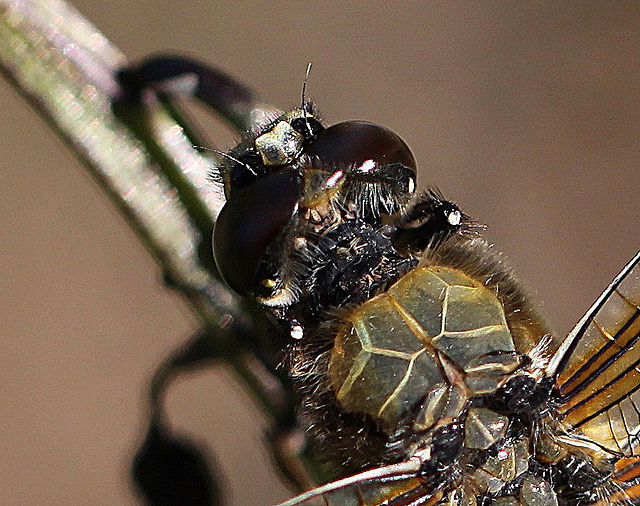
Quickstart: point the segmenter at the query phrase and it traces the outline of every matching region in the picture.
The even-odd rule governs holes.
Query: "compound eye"
[[[229,178],[230,194],[235,194],[236,191],[250,185],[259,177],[263,176],[265,172],[260,156],[256,153],[246,153],[239,157],[235,163],[229,169]]]
[[[305,137],[305,139],[309,139],[314,137],[324,129],[323,125],[319,121],[312,117],[308,117],[304,118],[296,118],[291,121],[291,127]]]
[[[416,162],[407,144],[395,133],[389,129],[380,125],[363,121],[346,121],[331,126],[320,132],[315,140],[311,141],[305,151],[309,156],[317,156],[322,160],[340,167],[349,166],[359,167],[365,162],[371,160],[378,166],[401,164],[416,172]]]
[[[299,179],[296,172],[290,170],[268,175],[243,188],[235,191],[218,216],[213,236],[213,248],[216,264],[222,277],[231,288],[242,294],[249,294],[254,284],[261,260],[270,245],[289,222],[296,210],[301,191]]]

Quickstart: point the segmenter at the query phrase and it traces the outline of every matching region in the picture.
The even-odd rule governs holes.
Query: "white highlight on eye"
[[[415,189],[416,185],[415,184],[415,180],[412,178],[410,178],[408,182],[408,193],[413,193]]]
[[[359,171],[364,172],[369,172],[375,168],[376,164],[374,160],[370,159],[366,160],[365,160],[359,168]]]
[[[341,170],[337,170],[339,171],[334,172],[331,176],[326,179],[325,185],[327,188],[331,187],[335,185],[343,178],[344,174],[345,173]]]
[[[461,215],[460,211],[457,210],[452,212],[447,216],[447,220],[451,226],[458,226],[461,222]]]

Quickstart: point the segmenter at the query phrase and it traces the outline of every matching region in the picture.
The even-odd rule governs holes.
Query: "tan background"
[[[640,246],[638,193],[640,184],[640,11],[636,2],[563,2],[564,8],[549,2],[414,2],[327,2],[312,8],[301,2],[180,2],[112,0],[81,0],[75,5],[133,58],[164,49],[188,51],[226,69],[260,91],[265,98],[284,107],[297,104],[306,62],[314,62],[308,90],[329,122],[353,118],[373,120],[397,130],[412,147],[421,168],[422,185],[436,185],[471,215],[490,226],[485,236],[506,254],[524,282],[543,303],[543,310],[558,332],[566,332],[597,294]],[[157,267],[71,155],[5,83],[0,83],[1,280],[0,287],[0,504],[131,504],[134,500],[126,481],[126,469],[142,420],[141,397],[146,379],[164,355],[197,327],[184,305],[161,286]],[[260,440],[265,421],[253,410],[241,389],[223,371],[199,373],[178,383],[171,392],[169,405],[175,424],[213,445],[227,477],[231,504],[270,504],[288,495],[271,470]]]

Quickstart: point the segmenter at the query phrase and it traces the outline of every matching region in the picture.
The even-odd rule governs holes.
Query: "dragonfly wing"
[[[640,251],[613,281],[570,333],[551,361],[547,370],[550,375],[555,376],[559,403],[558,412],[563,416],[566,423],[606,449],[620,456],[632,457],[640,454],[640,258]]]

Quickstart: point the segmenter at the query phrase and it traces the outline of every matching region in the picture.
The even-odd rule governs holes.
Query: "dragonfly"
[[[297,395],[297,410],[282,417],[308,434],[305,451],[322,464],[318,476],[306,477],[290,456],[282,455],[279,464],[296,485],[313,482],[331,482],[292,500],[290,505],[318,500],[340,504],[546,504],[633,503],[635,499],[634,344],[634,318],[620,309],[637,294],[637,257],[626,267],[562,345],[554,340],[502,262],[486,251],[475,226],[456,205],[437,192],[416,193],[415,162],[405,142],[383,127],[358,121],[326,127],[304,96],[299,109],[255,121],[241,146],[221,156],[217,184],[225,187],[227,201],[215,242],[217,265],[229,285],[256,302],[274,323],[286,373],[276,376]],[[156,69],[160,74],[142,76],[142,87],[153,87],[159,94],[192,93],[217,110],[226,109],[234,121],[234,107],[249,104],[244,88],[223,74],[191,61],[177,59],[133,68],[138,72]],[[450,307],[464,304],[464,292],[476,294],[475,317],[458,319],[473,325],[488,313],[499,316],[487,350],[454,345],[454,331],[445,326],[462,314]],[[411,301],[440,301],[440,310],[427,313],[441,323],[441,333],[428,333],[435,320],[419,321]],[[398,337],[401,349],[369,345],[367,338],[382,336],[386,318],[400,320],[389,335]],[[248,207],[265,213],[263,224],[249,235],[240,210]],[[529,333],[513,324],[522,312],[531,314]],[[390,385],[378,381],[403,376],[388,396],[379,395]],[[466,329],[467,336],[489,328],[485,325]],[[414,288],[437,288],[417,295]],[[419,387],[406,389],[418,377]],[[384,364],[369,371],[366,364]],[[290,233],[290,245],[280,235]],[[400,339],[399,328],[410,332]]]
[[[306,434],[305,448],[330,482],[282,504],[302,504],[409,505],[592,505],[640,503],[640,393],[640,347],[640,252],[633,257],[564,339],[555,338],[500,256],[485,244],[479,227],[454,203],[437,191],[417,192],[415,159],[406,143],[394,131],[367,121],[348,121],[326,126],[303,90],[300,107],[258,121],[235,148],[222,153],[211,183],[224,187],[226,200],[213,233],[213,252],[220,275],[233,290],[256,301],[282,335],[282,364],[296,397],[295,424]],[[195,61],[163,56],[122,72],[125,84],[175,94],[179,82],[190,84],[180,90],[210,103],[219,99],[219,72]],[[238,96],[242,90],[229,84],[227,95]],[[300,470],[291,468],[285,472],[291,477]]]

